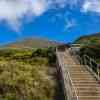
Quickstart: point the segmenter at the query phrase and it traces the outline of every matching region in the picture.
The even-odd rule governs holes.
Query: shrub
[[[48,75],[47,72],[48,69],[47,66],[44,65],[40,66],[39,65],[35,66],[27,64],[16,62],[14,61],[8,62],[6,60],[4,64],[0,64],[0,93],[1,97],[0,100],[22,100],[22,98],[24,98],[23,100],[32,100],[36,99],[41,100],[50,100],[52,97],[54,93],[54,81],[51,80]]]
[[[80,54],[81,56],[85,54],[86,54],[91,57],[97,59],[99,58],[100,60],[100,45],[87,45],[89,46],[85,46],[80,49]]]
[[[48,56],[49,64],[52,64],[50,65],[55,64],[56,60],[55,48],[50,47],[47,52]]]
[[[55,82],[50,76],[48,72],[49,72],[49,68],[48,63],[54,63],[55,59],[55,55],[54,48],[48,48],[46,49],[27,50],[6,50],[2,50],[2,54],[0,56],[1,60],[0,58],[0,100],[52,100],[55,90]],[[49,62],[48,61],[49,59]]]

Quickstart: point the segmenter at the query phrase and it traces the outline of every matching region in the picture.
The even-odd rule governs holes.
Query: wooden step
[[[92,77],[90,73],[86,72],[88,73],[82,72],[77,73],[73,71],[74,72],[69,72],[71,76],[72,75],[81,76],[79,75],[84,76],[88,76],[86,77],[91,76]]]
[[[71,71],[87,71],[88,72],[86,69],[82,68],[78,68],[70,67],[72,68],[68,67],[68,70]],[[65,68],[66,68],[66,67],[65,66]]]
[[[69,53],[69,51],[64,51],[66,52],[60,52],[59,55],[59,59],[61,62],[62,64],[63,62],[63,66],[60,66],[63,71],[64,80],[65,87],[68,87],[66,88],[67,90],[69,85],[69,88],[73,89],[73,90],[72,94],[76,95],[74,94],[76,93],[78,97],[78,99],[76,99],[77,97],[75,96],[74,96],[72,100],[100,100],[100,85],[92,75],[87,69],[85,66],[81,65],[76,63],[74,59],[73,59]],[[67,78],[68,77],[70,78]]]
[[[79,95],[78,100],[100,100],[100,96],[80,96]]]
[[[93,95],[96,96],[100,96],[100,93],[98,93],[93,91],[89,92],[91,91],[87,92],[80,92],[76,94],[79,96],[89,96]]]
[[[80,65],[66,65],[70,68],[81,68],[85,69],[87,68]]]
[[[88,90],[91,92],[92,91],[96,91],[94,92],[99,91],[99,89],[98,91],[99,87],[89,87],[91,86],[87,87],[77,87],[79,86],[76,87],[78,91],[85,91],[83,90],[87,91],[85,90],[89,91]]]
[[[94,81],[92,77],[91,79],[85,78],[71,78],[73,82],[74,81],[85,81],[86,82],[90,81]]]
[[[87,80],[89,81],[80,80],[82,81],[78,80],[80,81],[75,80],[74,79],[73,84],[77,85],[78,83],[78,85],[81,84],[95,84],[100,85],[94,80]]]
[[[70,77],[72,77],[72,79],[75,78],[88,79],[86,78],[91,79],[89,78],[94,79],[92,76],[88,75],[88,76],[80,74],[81,75],[77,74],[70,74]]]
[[[97,83],[91,84],[93,83],[89,84],[88,83],[82,84],[83,83],[79,84],[81,83],[77,84],[73,84],[77,87],[85,87],[83,86],[88,87],[88,86],[95,87],[99,87],[99,85],[95,84]]]
[[[78,76],[82,75],[83,77],[83,75],[87,76],[91,76],[91,74],[90,73],[86,73],[80,72],[77,73],[73,71],[74,72],[70,72],[70,75],[74,75]]]
[[[77,69],[88,70],[84,67],[83,67],[75,65],[69,65],[65,66],[68,67],[70,69]]]
[[[77,65],[73,62],[64,62],[65,65]]]
[[[70,71],[68,72],[75,74],[73,73],[80,74],[81,73],[82,74],[86,74],[91,75],[91,73],[86,70],[71,70],[68,68],[66,68],[66,71]]]

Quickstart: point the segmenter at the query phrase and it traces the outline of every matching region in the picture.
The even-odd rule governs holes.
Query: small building
[[[69,49],[72,54],[79,54],[80,52],[81,44],[71,44],[71,47]]]
[[[59,49],[60,51],[64,51],[66,48],[70,48],[70,45],[68,44],[62,44],[64,45],[60,45],[56,48]]]

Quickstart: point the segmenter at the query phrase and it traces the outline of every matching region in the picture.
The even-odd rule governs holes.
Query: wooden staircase
[[[71,100],[100,100],[100,85],[93,76],[87,69],[84,65],[81,65],[77,63],[76,62],[70,54],[68,50],[66,49],[65,51],[61,51],[57,50],[57,55],[59,66],[62,71],[61,70],[62,74],[64,83],[65,86],[64,86],[66,90],[64,90],[68,93],[66,93],[68,98],[66,99]]]

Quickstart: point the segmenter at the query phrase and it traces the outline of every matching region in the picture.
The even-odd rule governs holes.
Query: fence
[[[79,54],[79,50],[77,53],[74,48],[70,48],[70,50],[69,50],[72,56],[73,54],[74,56],[78,61],[80,64],[87,66],[87,67],[91,73],[95,76],[98,81],[100,81],[100,64],[97,64],[95,60],[87,55],[85,54],[81,57]]]

